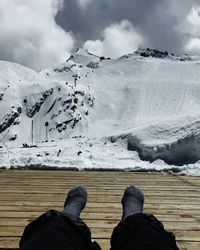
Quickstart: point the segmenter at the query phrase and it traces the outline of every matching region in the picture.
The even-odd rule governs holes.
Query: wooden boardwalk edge
[[[36,218],[42,213],[49,209],[62,210],[67,191],[74,186],[82,184],[87,188],[89,197],[86,209],[82,212],[82,217],[91,229],[93,238],[99,242],[103,250],[108,250],[110,237],[114,226],[120,221],[122,211],[120,201],[125,187],[131,184],[137,185],[143,190],[145,197],[145,213],[152,213],[164,223],[166,229],[175,233],[180,250],[200,250],[200,177],[178,176],[156,173],[147,173],[107,171],[86,171],[32,170],[4,170],[0,169],[0,176],[0,249],[8,249],[12,250],[17,249],[20,238],[25,226],[32,220]]]

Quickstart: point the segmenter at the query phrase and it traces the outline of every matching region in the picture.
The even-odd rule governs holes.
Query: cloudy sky
[[[51,66],[64,61],[77,47],[83,47],[96,54],[116,58],[124,54],[131,53],[140,47],[144,48],[147,47],[154,48],[179,54],[184,53],[195,54],[200,53],[200,0],[0,0],[0,60],[4,60],[16,62],[38,70]]]

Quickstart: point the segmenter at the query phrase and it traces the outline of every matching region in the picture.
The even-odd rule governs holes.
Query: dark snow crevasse
[[[55,99],[53,103],[46,113],[47,114],[52,110],[56,103],[57,99]]]
[[[167,164],[172,165],[182,166],[186,164],[193,164],[200,160],[200,139],[194,135],[190,135],[190,136],[178,140],[170,144],[166,144],[154,146],[147,146],[143,144],[138,140],[134,137],[129,137],[127,143],[127,149],[137,151],[141,160],[152,162],[158,159],[160,159],[166,162]]]

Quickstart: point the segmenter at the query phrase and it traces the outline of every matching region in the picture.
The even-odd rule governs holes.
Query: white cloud
[[[198,6],[193,6],[191,9],[191,10],[187,16],[186,21],[186,26],[185,24],[187,34],[189,37],[189,38],[185,46],[185,49],[190,52],[196,53],[200,52],[200,37],[199,39],[200,33],[200,7]]]
[[[197,52],[197,53],[200,52],[200,38],[191,38],[187,44],[186,43],[186,48],[188,51]]]
[[[103,39],[94,41],[90,40],[86,41],[84,45],[84,48],[97,55],[101,56],[105,56],[109,57],[116,58],[120,56],[134,51],[138,49],[143,43],[143,39],[142,37],[136,30],[133,26],[132,23],[127,20],[124,20],[119,23],[115,24],[114,24],[108,27],[103,31],[102,36],[103,34]]]
[[[0,41],[0,59],[5,60],[14,61],[20,63],[38,70],[56,64],[65,60],[72,49],[74,44],[73,38],[71,34],[66,32],[56,24],[55,19],[56,15],[63,5],[63,0],[14,0],[4,1],[0,0],[0,28],[1,32]]]
[[[200,7],[197,7],[193,6],[188,16],[187,17],[188,22],[193,25],[197,27],[199,27],[200,23]]]

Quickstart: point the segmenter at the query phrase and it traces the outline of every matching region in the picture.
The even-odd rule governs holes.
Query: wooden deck
[[[145,193],[145,213],[152,213],[160,219],[168,230],[172,230],[176,235],[180,249],[200,250],[200,177],[194,177],[173,176],[158,174],[132,173],[124,172],[92,172],[63,171],[5,170],[0,170],[0,249],[17,249],[19,240],[25,226],[32,220],[50,208],[53,209],[62,210],[67,191],[72,187],[78,184],[84,185],[87,189],[89,194],[89,198],[87,206],[82,214],[82,218],[91,228],[93,238],[98,240],[103,250],[109,250],[109,240],[114,226],[119,222],[121,215],[121,206],[120,201],[125,187],[131,184],[139,185]]]

